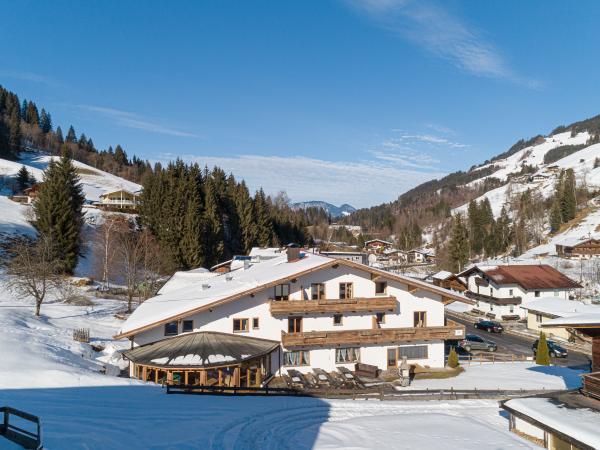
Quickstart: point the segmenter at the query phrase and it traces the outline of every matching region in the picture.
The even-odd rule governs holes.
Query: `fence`
[[[518,354],[513,354],[490,352],[479,352],[479,353],[464,355],[459,355],[459,362],[467,362],[467,365],[488,363],[524,362],[526,361],[534,363],[534,357],[523,354],[517,355]]]
[[[80,342],[87,343],[91,342],[90,341],[90,336],[89,329],[85,328],[80,328],[82,329],[77,329],[73,330],[73,340]]]
[[[21,446],[26,449],[33,449],[35,450],[42,449],[42,442],[41,423],[38,417],[22,411],[6,406],[4,407],[0,407],[0,411],[3,415],[3,421],[0,425],[0,435],[9,440]],[[29,431],[10,422],[11,416],[15,416],[33,423],[36,430],[35,432]]]

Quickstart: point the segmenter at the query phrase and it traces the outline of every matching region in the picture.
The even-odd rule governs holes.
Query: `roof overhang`
[[[191,315],[206,311],[230,302],[235,301],[247,296],[256,294],[277,285],[302,276],[332,267],[346,266],[371,273],[373,279],[376,277],[384,279],[396,281],[407,286],[407,290],[411,293],[421,290],[439,295],[442,303],[446,304],[458,301],[472,305],[475,305],[474,301],[461,294],[436,286],[432,284],[408,277],[395,274],[352,261],[343,259],[333,259],[322,264],[303,271],[297,272],[281,278],[224,298],[217,301],[194,308],[189,310],[119,334],[114,336],[115,339],[130,338],[135,335],[153,328],[157,326],[182,319]]]

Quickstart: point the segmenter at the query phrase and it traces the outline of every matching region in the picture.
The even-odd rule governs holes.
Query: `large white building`
[[[289,367],[305,372],[317,367],[331,372],[341,365],[352,368],[357,361],[384,369],[396,367],[404,355],[410,362],[435,367],[444,366],[444,339],[463,339],[465,327],[444,318],[444,305],[455,300],[471,302],[460,294],[414,279],[392,274],[350,261],[330,258],[296,249],[269,259],[250,262],[235,270],[214,276],[198,272],[188,275],[177,274],[161,289],[160,294],[142,303],[123,325],[117,337],[130,339],[134,348],[124,354],[131,362],[131,376],[156,381],[163,379],[201,384],[209,382],[233,385],[255,385],[271,375],[283,374]]]
[[[456,275],[466,284],[468,290],[467,295],[477,302],[474,308],[491,318],[500,318],[513,316],[526,317],[526,310],[520,307],[532,301],[545,297],[551,297],[568,300],[575,290],[582,287],[579,284],[549,265],[513,265],[479,266],[475,265]]]

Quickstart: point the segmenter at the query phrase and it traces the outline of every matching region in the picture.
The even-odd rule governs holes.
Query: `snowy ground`
[[[462,366],[466,371],[454,378],[440,379],[415,380],[409,388],[398,388],[399,390],[410,389],[512,389],[536,390],[541,389],[553,390],[572,389],[580,387],[581,383],[580,375],[585,372],[558,366],[540,366],[531,362],[483,363],[473,363],[469,365],[463,362]]]
[[[268,398],[168,395],[159,387],[105,387],[58,389],[14,390],[0,393],[4,401],[44,417],[45,446],[49,449],[285,449],[364,449],[387,448],[418,449],[532,449],[536,447],[509,432],[506,418],[500,414],[497,402],[489,401],[426,402],[332,401],[310,398]]]

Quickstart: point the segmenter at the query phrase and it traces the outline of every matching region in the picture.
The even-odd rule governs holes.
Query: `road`
[[[461,318],[453,315],[451,319],[464,325],[466,329],[466,334],[475,334],[487,340],[495,341],[498,348],[497,353],[513,353],[519,355],[533,356],[532,347],[534,339],[530,339],[517,335],[506,333],[488,333],[474,327],[474,323],[476,319],[470,320]],[[589,366],[590,358],[585,354],[568,350],[568,358],[554,358],[553,363],[557,365],[573,368],[589,370]]]

